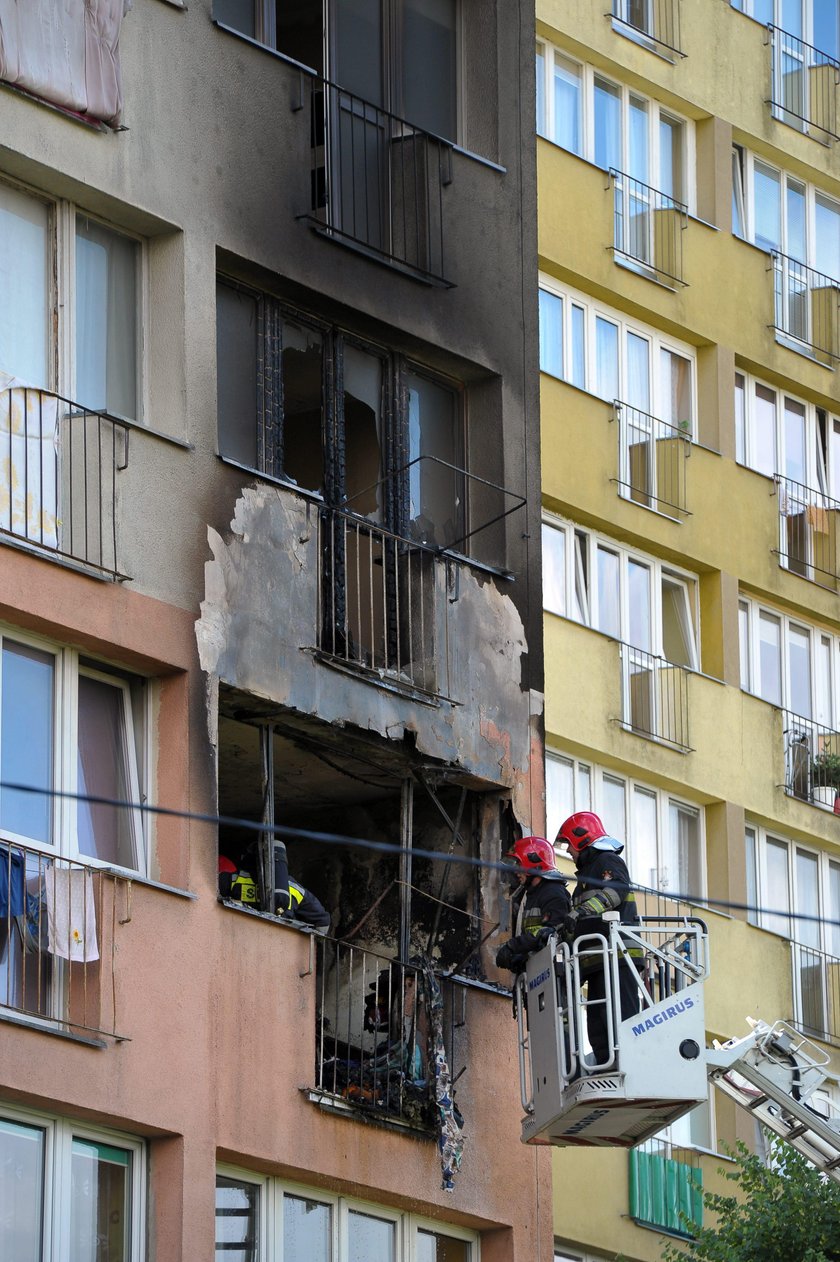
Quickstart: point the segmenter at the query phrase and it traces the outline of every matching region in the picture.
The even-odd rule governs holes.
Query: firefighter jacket
[[[572,898],[572,907],[582,913],[575,927],[575,937],[603,932],[604,926],[601,918],[606,911],[617,910],[622,924],[638,924],[639,917],[630,875],[626,865],[616,851],[596,850],[590,846],[579,855],[576,869],[577,883]],[[628,953],[631,957],[642,957],[642,948],[631,947]]]
[[[558,877],[543,877],[538,884],[528,883],[524,888],[525,892],[521,899],[517,920],[517,935],[509,940],[507,944],[516,955],[527,956],[539,945],[538,938],[540,930],[546,927],[555,928],[561,925],[565,917],[571,909],[571,900],[564,880]]]
[[[317,929],[325,930],[330,924],[330,916],[318,899],[299,883],[290,878],[288,884],[290,899],[290,906],[288,911],[284,914],[286,919],[294,919]]]

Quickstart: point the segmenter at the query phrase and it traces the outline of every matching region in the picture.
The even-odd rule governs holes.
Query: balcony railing
[[[688,514],[686,490],[686,464],[691,452],[689,421],[683,426],[673,426],[621,401],[616,401],[614,407],[619,429],[619,486],[622,496],[667,516],[678,519]]]
[[[777,333],[797,344],[803,351],[822,363],[832,367],[840,357],[840,281],[817,271],[789,256],[773,252],[775,325]]]
[[[432,1134],[438,1127],[436,1101],[440,1071],[452,1079],[462,1076],[455,1067],[456,1043],[455,984],[443,978],[432,983],[428,969],[406,964],[336,940],[318,938],[315,943],[317,952],[317,1013],[315,1085],[309,1096],[319,1104]]]
[[[611,169],[609,173],[614,191],[614,253],[618,256],[667,286],[685,285],[682,236],[688,221],[688,210],[686,205],[621,171]]]
[[[840,1046],[840,959],[817,949],[793,941],[791,945],[792,955],[794,1007],[794,1023],[807,1033],[835,1046]]]
[[[629,1181],[630,1217],[639,1223],[686,1237],[692,1236],[690,1225],[703,1226],[703,1197],[702,1172],[697,1152],[673,1144],[668,1140],[654,1137],[629,1152]]]
[[[124,880],[78,861],[60,859],[5,839],[0,847],[0,1012],[90,1038],[124,1038],[117,1031],[117,989],[115,971],[115,933],[131,918]]]
[[[789,570],[820,585],[836,591],[840,580],[840,503],[822,492],[777,474],[775,479],[778,493],[780,530],[779,557],[782,565]]]
[[[428,283],[447,286],[444,241],[444,189],[452,182],[451,142],[435,136],[335,84],[301,74],[301,95],[294,108],[308,107],[311,156],[311,210],[306,217],[318,229],[399,268]]]
[[[771,109],[774,117],[826,144],[839,137],[837,101],[840,80],[840,63],[834,58],[780,28],[770,25],[768,31],[771,60]]]
[[[612,0],[612,17],[614,24],[624,28],[632,36],[643,37],[640,42],[653,44],[659,52],[673,60],[673,55],[685,56],[681,48],[680,27],[680,0]]]
[[[620,656],[622,709],[621,722],[628,729],[639,735],[671,745],[684,752],[690,751],[689,736],[688,680],[690,672],[686,667],[674,664],[662,657],[635,647],[627,643],[620,643]]]
[[[833,810],[840,791],[840,733],[811,719],[783,709],[783,726],[785,773],[784,789],[789,796]]]
[[[128,466],[128,425],[103,412],[94,412],[48,391],[22,386],[13,386],[0,390],[0,534],[6,539],[103,572],[115,579],[125,579],[119,568],[117,529],[117,475]]]

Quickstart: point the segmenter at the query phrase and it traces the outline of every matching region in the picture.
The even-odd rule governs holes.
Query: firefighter
[[[637,924],[639,919],[630,874],[620,855],[624,848],[621,842],[608,835],[599,817],[591,812],[583,811],[572,814],[562,825],[557,835],[557,844],[566,843],[576,866],[577,884],[572,896],[572,907],[564,919],[563,931],[570,942],[587,934],[605,934],[606,927],[601,919],[606,911],[617,911],[623,924]],[[587,1020],[589,1039],[597,1063],[605,1065],[611,1053],[605,1004],[597,1001],[605,999],[606,990],[605,966],[602,957],[582,955],[581,960],[581,979],[587,981]],[[620,1020],[625,1020],[639,1011],[638,969],[622,957],[618,964],[618,980]],[[641,966],[642,949],[633,947],[627,952]]]
[[[551,932],[563,923],[572,906],[563,875],[557,871],[554,850],[550,843],[544,838],[530,836],[518,840],[506,856],[515,862],[518,887],[513,896],[519,903],[516,924],[517,933],[500,947],[496,956],[497,965],[518,974],[524,969],[528,955],[542,946]]]
[[[322,934],[326,933],[331,921],[330,915],[314,894],[293,878],[286,878],[288,890],[288,907],[285,898],[276,898],[275,903],[275,913],[282,918],[305,924]],[[219,886],[221,896],[257,909],[260,903],[258,886],[250,872],[240,867],[226,856],[220,855],[218,860]]]

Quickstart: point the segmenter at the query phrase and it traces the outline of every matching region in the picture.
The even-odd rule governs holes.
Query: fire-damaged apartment
[[[545,1152],[520,1146],[516,1027],[495,950],[512,929],[500,860],[517,837],[544,827],[532,4],[487,0],[118,0],[0,0],[0,979],[0,1257],[31,1262],[537,1262],[551,1251],[550,1167]]]

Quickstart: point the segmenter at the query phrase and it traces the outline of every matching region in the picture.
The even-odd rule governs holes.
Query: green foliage
[[[770,1168],[740,1143],[734,1155],[737,1168],[725,1175],[737,1188],[737,1195],[706,1193],[704,1199],[705,1212],[713,1217],[713,1225],[695,1230],[695,1239],[688,1246],[668,1244],[663,1255],[664,1262],[840,1262],[840,1185],[821,1177],[809,1162],[783,1141],[773,1138],[770,1144]]]
[[[840,754],[827,752],[818,755],[812,762],[812,777],[814,786],[830,788],[840,791]]]

